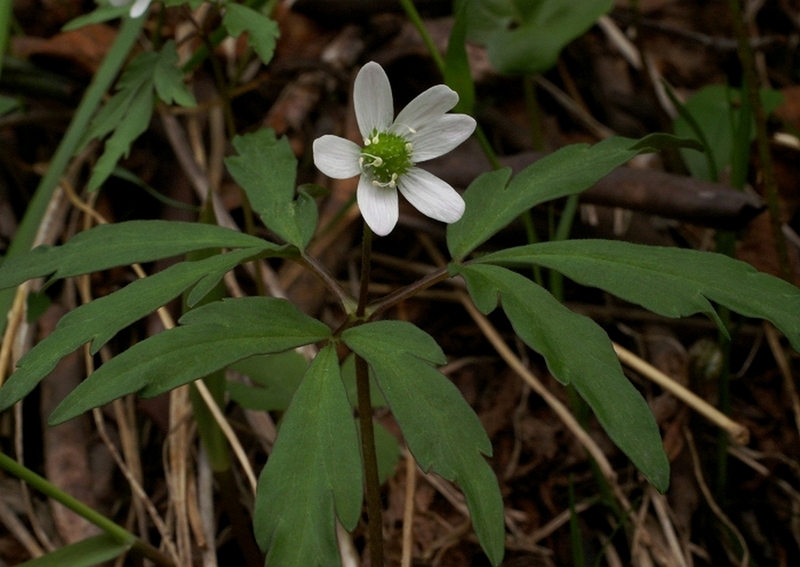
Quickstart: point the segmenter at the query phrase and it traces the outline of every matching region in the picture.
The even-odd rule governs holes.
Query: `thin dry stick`
[[[623,347],[612,342],[615,351],[621,362],[635,370],[643,376],[649,379],[688,405],[718,427],[726,431],[735,443],[745,445],[749,440],[749,429],[732,420],[698,396],[675,381],[670,377]]]
[[[128,396],[125,400],[119,399],[113,401],[112,405],[119,432],[122,455],[132,477],[141,485],[143,478],[142,467],[139,449],[140,445],[134,413],[127,410],[132,408],[132,397]],[[147,529],[147,513],[146,509],[147,503],[152,504],[148,499],[135,498],[133,503],[139,525],[139,532],[142,537],[146,537]],[[110,357],[110,353],[106,346],[101,349],[101,355]],[[96,409],[97,417],[102,418],[102,412]],[[102,427],[105,422],[101,422]]]
[[[573,512],[579,514],[596,504],[597,499],[591,499],[576,504],[573,508],[564,510],[557,515],[546,524],[535,531],[526,538],[528,542],[534,544],[539,541],[548,537],[568,522],[572,516]]]
[[[201,443],[197,471],[198,499],[199,509],[202,525],[208,544],[206,549],[201,548],[203,567],[218,567],[215,539],[216,523],[213,490],[214,482],[213,475],[205,448]]]
[[[416,490],[416,462],[411,452],[406,450],[406,473],[405,496],[403,525],[401,567],[411,567],[412,559],[413,531],[414,507],[414,498]]]
[[[7,324],[0,349],[0,386],[4,385],[7,370],[9,370],[11,359],[12,347],[14,340],[24,319],[25,308],[28,295],[29,281],[18,286],[12,306],[7,316]]]
[[[187,511],[187,503],[188,447],[191,441],[191,436],[189,430],[191,411],[188,384],[171,390],[169,397],[169,432],[167,441],[168,453],[167,483],[170,497],[170,504],[175,513],[175,535],[179,558],[183,561],[177,564],[190,567],[192,554]]]
[[[202,550],[207,550],[210,542],[212,549],[215,538],[212,531],[210,539],[205,530],[203,523],[198,502],[199,495],[198,492],[197,475],[187,475],[187,485],[188,503],[187,512],[189,524],[198,548]]]
[[[99,409],[95,408],[93,414],[98,433],[131,488],[135,501],[143,505],[160,535],[162,544],[175,563],[179,564],[177,552],[171,539],[171,533],[139,482],[131,472],[128,466],[107,434],[102,413]]]
[[[780,343],[779,337],[775,329],[771,324],[764,322],[763,325],[769,345],[784,381],[784,385],[790,400],[795,420],[795,426],[800,433],[800,398],[796,389],[790,366],[785,353]]]
[[[738,529],[717,504],[712,494],[705,481],[701,467],[700,462],[691,432],[688,427],[684,426],[683,429],[684,435],[691,453],[694,473],[699,486],[710,508],[715,515],[735,536],[738,540],[743,551],[743,555],[740,563],[741,567],[748,567],[750,556],[746,540]]]
[[[672,552],[675,563],[677,567],[688,567],[686,559],[682,550],[672,522],[670,518],[665,496],[656,492],[655,490],[651,488],[651,500],[664,535],[668,545]]]
[[[11,361],[20,359],[23,352],[30,349],[25,347],[28,325],[25,319],[28,295],[37,280],[29,280],[19,285],[9,318],[10,323],[4,337],[3,348],[8,349],[8,359],[3,362],[0,371],[0,377]],[[61,231],[67,205],[64,199],[64,193],[59,186],[51,198],[31,247],[54,242],[57,233]],[[56,549],[34,511],[27,483],[20,481],[20,487],[32,529],[47,553]],[[14,442],[17,460],[24,465],[23,435],[22,402],[14,405],[15,435]],[[83,163],[86,152],[76,160],[66,175],[73,176]]]
[[[26,550],[34,559],[43,556],[45,552],[36,540],[36,538],[32,535],[10,507],[0,498],[0,522]]]

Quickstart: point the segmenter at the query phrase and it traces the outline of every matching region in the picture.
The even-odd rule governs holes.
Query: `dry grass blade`
[[[721,429],[725,430],[733,441],[739,444],[746,444],[749,440],[749,432],[747,428],[732,420],[701,398],[672,379],[667,375],[618,344],[614,343],[614,349],[621,362],[635,370],[661,387],[685,403]]]

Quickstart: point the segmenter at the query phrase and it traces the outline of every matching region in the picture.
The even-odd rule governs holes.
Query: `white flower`
[[[152,0],[134,0],[131,8],[130,13],[131,18],[136,18],[142,15],[146,10],[149,6]],[[131,0],[109,0],[111,5],[117,7],[122,6],[131,2]]]
[[[370,61],[359,71],[354,84],[354,101],[356,116],[364,147],[337,136],[324,135],[313,142],[314,163],[328,177],[343,179],[361,175],[357,190],[357,201],[365,221],[375,234],[383,236],[391,232],[397,222],[399,214],[397,190],[419,211],[429,217],[447,223],[457,222],[463,214],[465,207],[463,199],[449,184],[428,172],[413,166],[418,163],[438,157],[450,151],[467,139],[477,126],[471,116],[460,114],[445,114],[459,102],[457,93],[445,85],[434,86],[417,96],[392,121],[393,109],[392,93],[387,76],[379,64]]]

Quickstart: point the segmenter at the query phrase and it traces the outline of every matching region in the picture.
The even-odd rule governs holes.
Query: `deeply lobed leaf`
[[[0,289],[14,286],[32,278],[47,277],[53,280],[99,271],[119,266],[152,261],[184,254],[191,251],[218,248],[251,248],[255,253],[259,251],[278,251],[282,248],[267,241],[226,228],[205,224],[173,221],[151,220],[139,220],[113,224],[101,225],[80,233],[60,247],[40,246],[23,255],[8,259],[0,267]]]
[[[331,332],[324,324],[303,314],[293,305],[285,300],[262,297],[246,297],[215,302],[192,310],[181,319],[182,326],[160,333],[135,345],[103,365],[76,388],[56,409],[50,419],[50,423],[60,423],[91,409],[128,394],[137,392],[146,397],[155,396],[202,377],[242,359],[255,355],[279,352],[328,338]]]
[[[312,567],[340,567],[340,562],[334,522],[334,513],[346,530],[354,529],[360,516],[362,503],[362,465],[356,427],[341,377],[335,347],[330,344],[318,353],[298,388],[286,413],[275,446],[259,479],[254,512],[254,529],[258,543],[267,553],[266,565],[278,567],[294,565]]]
[[[53,333],[32,348],[18,363],[18,369],[0,390],[0,411],[4,410],[23,398],[46,376],[53,370],[60,359],[91,340],[91,354],[95,353],[120,330],[145,316],[166,303],[194,284],[196,288],[203,287],[203,282],[210,284],[221,277],[228,271],[254,254],[252,249],[245,249],[240,251],[214,256],[201,261],[179,263],[149,277],[135,281],[118,291],[81,306],[62,317]]]
[[[564,384],[572,384],[593,410],[599,421],[609,436],[656,488],[665,492],[669,483],[669,464],[662,445],[657,424],[646,402],[625,377],[608,337],[603,330],[590,319],[572,312],[541,287],[524,277],[505,268],[487,264],[474,264],[466,266],[452,265],[451,271],[464,277],[476,306],[484,313],[489,313],[495,308],[499,299],[517,335],[529,346],[543,356],[552,375]]]
[[[637,141],[619,137],[610,138],[591,146],[580,144],[567,146],[525,168],[509,182],[510,172],[508,168],[480,175],[468,188],[464,194],[467,210],[458,222],[448,225],[447,238],[448,248],[453,259],[460,260],[525,211],[539,204],[561,197],[582,192],[590,187],[614,169],[640,154],[671,146],[690,147],[701,147],[695,142],[660,134],[654,134]]]
[[[667,247],[646,246],[607,240],[572,240],[540,243],[503,250],[480,258],[477,262],[516,266],[538,265],[556,270],[580,284],[596,287],[667,317],[687,316],[696,313],[705,313],[719,324],[722,331],[727,333],[709,299],[745,316],[767,319],[785,334],[796,351],[800,352],[800,289],[778,278],[758,271],[750,265],[720,254]]]
[[[341,338],[351,349],[368,362],[374,373],[376,380],[402,431],[410,450],[423,470],[432,470],[447,479],[457,482],[464,492],[478,539],[493,565],[501,563],[504,549],[503,505],[495,474],[482,455],[491,455],[491,444],[479,420],[455,386],[431,365],[446,361],[440,348],[430,336],[411,324],[398,321],[379,321],[348,329]]]
[[[231,37],[239,37],[243,32],[247,32],[249,44],[259,56],[264,64],[268,64],[272,59],[277,39],[280,35],[277,23],[266,16],[244,5],[232,3],[227,3],[223,23]]]
[[[469,37],[486,45],[491,63],[502,73],[521,73],[540,74],[554,65],[562,49],[570,42],[588,30],[600,16],[609,11],[613,5],[613,0],[584,0],[569,2],[562,0],[519,1],[515,0],[460,0],[460,4],[466,4],[469,15]]]
[[[318,215],[316,204],[310,196],[302,192],[295,198],[295,182],[298,163],[286,138],[276,139],[274,131],[266,129],[261,129],[253,133],[235,137],[233,144],[239,155],[226,158],[225,162],[230,173],[246,193],[254,210],[259,214],[265,225],[276,233],[287,242],[301,249],[305,248],[313,235],[317,225]]]

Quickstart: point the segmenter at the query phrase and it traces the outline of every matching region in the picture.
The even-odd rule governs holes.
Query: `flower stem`
[[[362,358],[356,355],[355,362],[359,420],[360,426],[360,435],[365,476],[368,523],[368,537],[370,557],[370,566],[375,567],[384,567],[382,520],[382,508],[380,494],[380,482],[378,473],[371,400],[368,363]],[[372,231],[365,222],[362,249],[362,264],[360,288],[356,316],[360,318],[364,316],[368,294],[370,276],[372,241]]]

